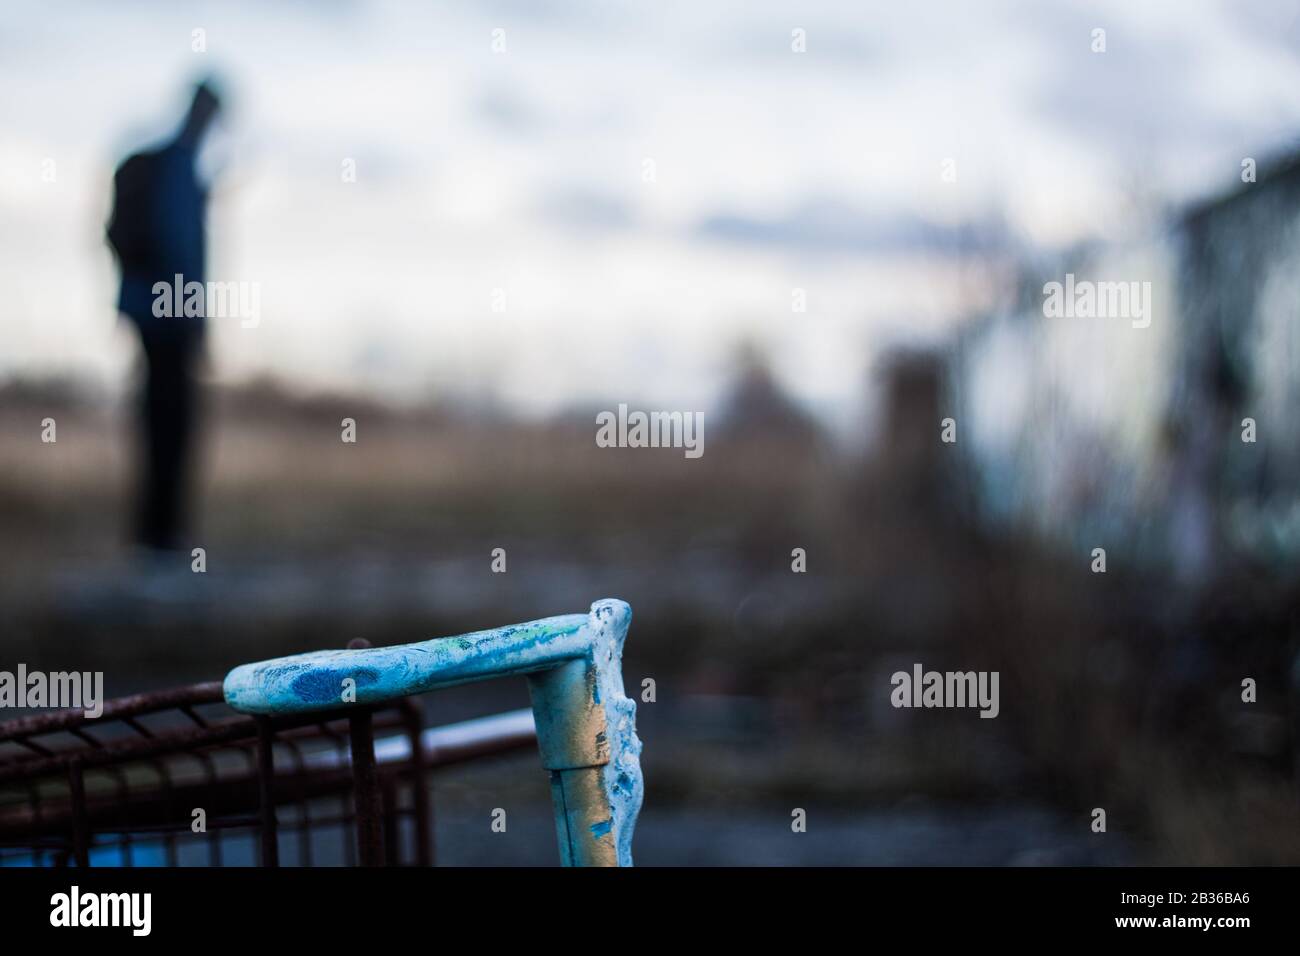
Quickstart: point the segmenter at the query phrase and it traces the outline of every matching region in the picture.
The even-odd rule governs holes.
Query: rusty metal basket
[[[296,864],[431,865],[434,859],[429,771],[459,762],[535,745],[550,776],[561,862],[567,865],[631,865],[631,834],[643,795],[633,705],[623,694],[620,653],[632,612],[621,600],[593,603],[591,611],[408,645],[317,652],[238,666],[220,683],[206,683],[112,700],[93,718],[72,709],[0,723],[0,866]],[[440,728],[425,728],[416,696],[442,687],[516,675],[527,678],[533,708]]]
[[[429,772],[461,762],[536,745],[531,712],[524,710],[440,728],[423,728],[421,708],[409,697],[387,705],[355,708],[344,718],[328,713],[283,717],[240,716],[224,703],[221,684],[215,681],[108,701],[100,718],[91,720],[78,711],[59,711],[0,724],[0,865],[265,865],[296,864],[431,865],[435,860]]]

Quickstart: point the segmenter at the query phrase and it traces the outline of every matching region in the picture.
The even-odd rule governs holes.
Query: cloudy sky
[[[234,107],[210,158],[223,166],[212,208],[210,278],[261,283],[261,324],[214,321],[215,375],[228,382],[266,372],[312,387],[364,388],[399,398],[449,397],[498,402],[532,415],[617,400],[685,410],[710,407],[743,340],[766,348],[782,381],[808,406],[839,422],[854,414],[872,358],[898,342],[931,342],[996,298],[995,281],[970,266],[971,235],[993,247],[1059,246],[1090,237],[1125,239],[1145,211],[1230,189],[1243,156],[1277,156],[1300,133],[1300,23],[1294,3],[1165,2],[741,2],[573,3],[550,0],[448,4],[335,2],[6,4],[0,36],[0,375],[77,373],[113,391],[126,382],[134,343],[113,318],[114,273],[101,236],[114,163],[173,124],[196,74],[219,71]],[[1093,53],[1095,28],[1105,29],[1106,52]],[[795,30],[804,31],[806,53],[791,50]],[[356,182],[343,182],[344,161],[355,161]],[[193,30],[203,29],[206,51],[193,51]],[[792,311],[795,290],[804,290],[806,312]]]

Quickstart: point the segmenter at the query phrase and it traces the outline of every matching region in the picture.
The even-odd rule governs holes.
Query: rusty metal
[[[274,796],[274,731],[267,719],[258,719],[258,746],[257,769],[261,830],[261,863],[263,867],[278,867],[279,863],[276,806]]]
[[[372,710],[363,707],[349,719],[349,748],[353,773],[353,804],[355,819],[356,845],[361,858],[361,866],[382,866],[385,849],[379,788],[376,776],[373,743]],[[348,650],[370,649],[372,643],[364,638],[353,638],[347,645]]]
[[[350,748],[353,776],[353,799],[356,822],[356,836],[361,865],[371,867],[383,865],[382,811],[373,744],[372,713],[368,707],[357,711],[349,718]]]
[[[236,714],[223,702],[220,683],[204,683],[107,701],[99,719],[86,718],[80,711],[52,712],[0,723],[0,865],[176,865],[246,863],[312,865],[337,837],[344,858],[370,865],[429,865],[434,861],[430,779],[434,772],[466,760],[536,746],[531,726],[491,725],[469,734],[426,730],[418,702],[409,699],[369,708],[346,719],[330,713],[257,718]],[[196,829],[194,810],[203,808],[207,826]],[[246,859],[250,836],[257,855]]]
[[[85,798],[83,768],[81,761],[75,758],[69,764],[68,772],[70,796],[73,810],[72,815],[73,851],[78,867],[89,867],[89,840],[85,809]]]
[[[411,764],[409,778],[411,782],[411,797],[413,802],[415,861],[417,866],[433,866],[434,854],[431,782],[425,787],[419,785],[419,781],[428,781],[424,748],[421,740],[422,724],[422,715],[417,704],[409,698],[405,698],[400,702],[411,755]]]

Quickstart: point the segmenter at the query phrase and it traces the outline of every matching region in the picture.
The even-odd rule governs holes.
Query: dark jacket
[[[170,316],[155,316],[155,303],[159,296],[155,289],[157,282],[166,283],[168,291],[161,293],[171,298],[174,283],[179,281],[182,286],[191,282],[205,283],[206,243],[205,239],[206,193],[197,179],[194,150],[173,142],[154,153],[149,162],[150,183],[145,226],[150,237],[148,261],[123,270],[118,306],[119,311],[137,324],[143,334],[173,331],[190,335],[203,332],[204,318],[174,313]]]

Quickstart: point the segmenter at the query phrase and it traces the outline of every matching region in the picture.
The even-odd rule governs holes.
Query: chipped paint
[[[354,682],[355,704],[371,704],[469,682],[511,675],[528,677],[543,766],[551,772],[562,862],[580,865],[632,865],[631,838],[643,798],[643,783],[639,759],[642,746],[635,729],[635,703],[625,695],[621,669],[622,650],[632,615],[627,603],[609,598],[592,604],[590,613],[567,615],[463,635],[392,647],[316,652],[238,666],[227,675],[222,689],[229,706],[244,713],[274,715],[345,709],[354,705],[344,700],[344,680]]]

